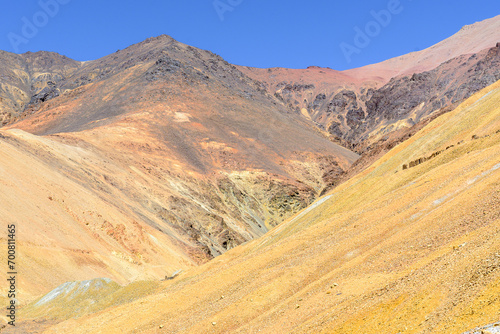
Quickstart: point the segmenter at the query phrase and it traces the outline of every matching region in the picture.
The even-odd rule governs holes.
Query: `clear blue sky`
[[[99,0],[21,0],[3,2],[0,14],[0,50],[23,53],[27,51],[45,50],[58,52],[76,60],[94,60],[152,36],[167,34],[184,43],[215,52],[231,63],[265,68],[274,67],[304,68],[311,65],[327,67],[341,70],[378,62],[396,56],[428,47],[452,35],[464,25],[483,20],[500,14],[500,0],[459,0],[455,1],[401,0],[396,14],[391,14],[391,19],[375,26],[371,11],[379,12],[398,2],[397,0],[346,1],[324,0],[295,1],[285,0],[216,0],[220,10],[215,9],[213,0],[129,0],[113,1]],[[372,28],[368,43],[354,45],[355,27],[364,28]],[[349,63],[340,46],[342,42],[357,48],[358,53],[351,53]],[[24,27],[32,24],[37,31]]]

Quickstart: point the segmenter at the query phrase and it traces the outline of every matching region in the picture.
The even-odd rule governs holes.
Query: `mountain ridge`
[[[26,296],[34,297],[62,282],[83,278],[109,277],[121,284],[138,279],[162,278],[169,272],[203,263],[238,245],[261,235],[290,215],[306,206],[358,158],[357,154],[328,140],[325,135],[290,112],[252,80],[218,56],[177,42],[165,35],[137,44],[94,62],[76,64],[59,55],[48,53],[29,54],[34,70],[20,80],[34,95],[23,117],[1,129],[0,145],[4,146],[3,178],[23,180],[23,190],[12,183],[0,184],[3,194],[0,198],[5,215],[12,221],[30,221],[21,213],[23,205],[39,218],[28,223],[48,238],[41,240],[25,231],[20,232],[19,249],[27,264],[40,270],[30,283],[23,281]],[[51,274],[51,264],[36,264],[36,253],[49,247],[57,259],[53,265],[61,269]],[[46,63],[52,72],[44,72],[37,67]],[[30,88],[37,77],[39,86]],[[48,222],[53,222],[54,230],[48,229]],[[89,200],[74,201],[83,196]]]
[[[492,47],[471,55],[462,55],[448,60],[432,70],[394,77],[385,84],[374,82],[365,82],[343,76],[338,72],[328,69],[289,70],[285,69],[274,69],[264,70],[241,68],[246,74],[265,83],[267,90],[281,100],[292,111],[313,123],[320,129],[329,133],[332,140],[361,154],[368,150],[376,142],[393,132],[405,127],[411,127],[426,117],[437,111],[469,96],[473,93],[493,83],[500,78],[500,69],[498,61],[498,51],[500,43],[495,43]]]

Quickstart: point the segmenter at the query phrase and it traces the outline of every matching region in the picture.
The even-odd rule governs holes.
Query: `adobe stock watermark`
[[[46,26],[50,21],[50,19],[55,17],[59,12],[61,5],[66,5],[72,0],[39,0],[38,3],[40,10],[34,13],[30,18],[23,16],[21,19],[22,26],[21,27],[20,34],[13,32],[8,33],[7,37],[15,53],[20,53],[20,46],[23,44],[28,44],[30,40],[36,37],[39,32],[39,30]]]
[[[390,25],[394,16],[401,14],[404,8],[400,0],[389,0],[386,9],[378,10],[380,11],[371,10],[370,14],[373,19],[365,24],[364,29],[363,29],[358,26],[353,27],[355,33],[352,44],[342,42],[339,46],[348,64],[351,63],[353,54],[360,54],[362,50],[368,47],[373,39],[380,35],[383,29]]]
[[[214,0],[213,2],[213,6],[218,15],[220,20],[224,21],[225,17],[224,16],[226,12],[232,12],[235,8],[243,3],[243,0]]]

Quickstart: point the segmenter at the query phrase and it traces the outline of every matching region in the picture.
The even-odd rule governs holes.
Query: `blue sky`
[[[19,53],[43,50],[58,52],[76,60],[94,60],[152,36],[167,34],[184,43],[215,52],[231,63],[264,68],[275,67],[304,68],[311,65],[329,67],[340,70],[366,65],[428,47],[452,35],[464,25],[483,20],[500,14],[500,4],[499,0],[451,1],[406,0],[337,1],[327,0],[292,1],[288,0],[146,0],[99,1],[92,0],[22,0],[4,2],[0,14],[0,50]],[[366,35],[364,39],[354,39],[360,30]]]

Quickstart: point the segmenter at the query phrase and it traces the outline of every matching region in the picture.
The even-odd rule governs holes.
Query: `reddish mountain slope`
[[[402,75],[410,75],[431,70],[443,63],[451,59],[464,55],[470,55],[475,54],[492,47],[498,42],[500,42],[500,14],[498,16],[468,25],[464,26],[461,30],[452,36],[426,49],[390,59],[380,63],[344,71],[342,73],[362,81],[371,80],[378,78],[382,78],[382,82],[385,83],[394,77]]]
[[[500,67],[497,44],[500,40],[500,15],[493,18],[467,26],[451,37],[425,50],[394,58],[381,63],[341,72],[330,69],[312,67],[304,70],[280,69],[282,68],[264,69],[240,67],[241,71],[253,78],[264,82],[267,90],[285,103],[289,109],[315,124],[319,128],[330,133],[332,139],[362,154],[368,147],[388,134],[404,127],[410,127],[436,111],[468,97],[475,92],[495,82],[500,78]]]

